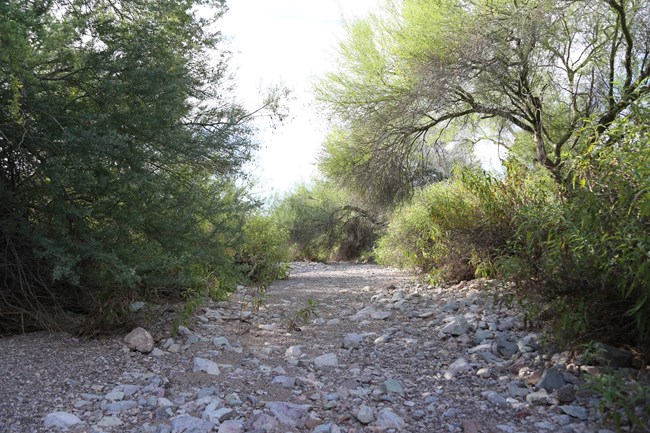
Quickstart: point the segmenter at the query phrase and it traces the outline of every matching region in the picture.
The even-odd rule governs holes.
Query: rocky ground
[[[63,334],[33,334],[0,339],[0,432],[43,432],[47,431],[172,433],[308,432],[312,433],[419,432],[513,433],[518,432],[611,432],[599,422],[598,399],[580,388],[587,372],[597,372],[598,367],[578,364],[566,353],[542,356],[537,333],[525,329],[522,313],[498,301],[503,289],[495,282],[482,280],[441,287],[424,286],[405,274],[375,266],[343,264],[294,264],[291,279],[273,284],[262,303],[249,299],[250,289],[241,289],[230,301],[207,304],[180,334],[173,338],[168,324],[158,329],[152,326],[152,341],[147,332],[136,333],[125,343],[124,335],[83,341]],[[623,375],[643,381],[649,372],[622,368]],[[622,365],[629,362],[629,353],[612,351]]]

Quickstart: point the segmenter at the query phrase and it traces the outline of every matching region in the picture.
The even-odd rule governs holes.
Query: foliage
[[[503,257],[502,263],[519,262],[519,270],[509,274],[529,281],[533,278],[544,282],[548,290],[547,297],[564,297],[568,308],[563,309],[562,320],[582,324],[566,339],[575,340],[579,334],[583,338],[603,336],[642,345],[650,344],[650,194],[650,129],[647,123],[647,107],[635,105],[626,118],[616,121],[607,133],[595,140],[587,140],[566,157],[570,164],[566,167],[572,178],[572,189],[549,202],[534,203],[519,210],[515,219],[517,231],[510,241],[510,254]],[[575,305],[584,305],[578,316]],[[585,130],[584,134],[593,135],[594,131]],[[566,333],[571,327],[561,327]]]
[[[195,16],[196,4],[211,5],[217,19],[225,9],[222,1],[84,0],[23,2],[10,0],[0,3],[0,191],[0,266],[3,277],[0,289],[0,330],[58,325],[71,313],[88,313],[98,321],[88,326],[118,322],[131,299],[165,294],[177,296],[185,289],[203,295],[233,287],[238,278],[232,258],[240,243],[244,214],[253,206],[234,182],[254,148],[251,137],[250,115],[230,100],[226,53],[218,49],[219,34],[210,32],[212,20]]]
[[[618,432],[628,431],[637,432],[647,431],[650,426],[650,385],[645,385],[624,377],[618,372],[588,376],[585,388],[596,393],[600,397],[599,410],[605,422],[613,423]]]
[[[320,181],[309,187],[302,185],[282,200],[274,211],[276,216],[289,231],[294,257],[298,259],[325,261],[330,259],[339,260],[357,259],[371,250],[378,231],[382,225],[375,213],[355,204],[356,202],[351,194],[329,182]]]
[[[277,220],[269,216],[256,214],[249,217],[244,226],[244,241],[237,253],[236,258],[238,265],[242,267],[248,282],[264,290],[275,280],[287,278],[289,271],[289,263],[290,258],[288,246],[289,242],[289,235],[287,229],[280,226]]]
[[[516,144],[562,182],[566,153],[580,138],[580,130],[591,120],[598,135],[604,133],[614,120],[625,115],[630,106],[649,93],[650,63],[648,59],[650,26],[648,4],[642,1],[584,0],[565,2],[554,0],[532,0],[517,2],[485,0],[406,0],[399,2],[387,1],[379,13],[349,23],[347,35],[340,45],[339,63],[334,71],[326,75],[318,87],[318,97],[348,137],[328,143],[328,157],[353,185],[386,203],[400,201],[410,181],[426,172],[432,149],[445,149],[449,144],[475,143],[485,138],[506,147],[515,146],[515,137],[527,135]],[[346,161],[352,169],[340,165],[341,155],[353,156]]]

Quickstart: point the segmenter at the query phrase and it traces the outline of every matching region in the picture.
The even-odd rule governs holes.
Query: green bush
[[[282,200],[274,210],[277,217],[288,230],[294,258],[319,261],[336,260],[353,260],[368,256],[373,247],[378,232],[382,227],[382,223],[374,213],[356,204],[354,197],[346,191],[329,182],[316,182],[311,187],[301,186]]]
[[[385,234],[380,238],[375,252],[380,263],[406,268],[415,268],[429,274],[436,280],[460,280],[473,278],[477,273],[488,274],[492,273],[491,260],[496,249],[504,243],[508,232],[508,221],[505,210],[497,195],[498,191],[492,187],[499,183],[496,179],[477,169],[466,168],[457,171],[455,177],[450,180],[430,185],[417,192],[412,200],[395,211]]]
[[[582,324],[578,327],[556,327],[565,340],[600,338],[647,347],[650,342],[650,148],[650,127],[640,119],[647,118],[647,113],[636,113],[614,124],[605,136],[586,140],[567,157],[568,184],[564,189],[555,191],[553,199],[529,204],[517,210],[515,221],[517,230],[510,240],[508,253],[501,256],[501,270],[517,270],[508,273],[521,281],[534,279],[544,285],[544,298],[551,299],[561,297],[567,306],[584,305],[578,321],[575,308],[563,308],[562,321]],[[585,137],[595,137],[591,131],[585,131]]]
[[[244,226],[244,241],[236,255],[236,260],[246,276],[246,283],[255,285],[264,291],[274,280],[288,278],[290,256],[289,247],[289,235],[287,229],[279,225],[278,221],[270,216],[257,214],[248,218]]]

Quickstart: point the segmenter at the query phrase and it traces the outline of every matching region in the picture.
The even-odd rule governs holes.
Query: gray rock
[[[279,423],[286,427],[293,428],[302,428],[308,417],[308,414],[310,407],[309,405],[302,405],[284,402],[274,402],[268,402],[265,407],[270,410]]]
[[[469,330],[470,326],[464,316],[461,315],[457,316],[450,322],[441,329],[441,333],[450,334],[454,336],[458,336],[466,334]]]
[[[67,429],[75,425],[83,423],[81,419],[75,415],[67,412],[52,412],[45,416],[44,421],[44,426],[47,428],[54,428]]]
[[[160,357],[165,355],[165,352],[162,350],[158,348],[154,348],[152,352],[151,351],[152,356],[156,357]]]
[[[393,379],[389,379],[382,384],[380,388],[384,394],[397,394],[403,397],[405,393],[402,386],[399,381]]]
[[[455,377],[459,373],[464,372],[472,368],[471,367],[464,358],[459,358],[458,360],[454,361],[444,373],[444,377],[447,379],[451,379]]]
[[[366,405],[362,405],[359,409],[355,416],[360,423],[364,424],[368,424],[374,420],[374,413],[373,409]]]
[[[104,416],[97,424],[97,426],[102,427],[116,427],[124,424],[124,422],[117,417],[115,416]]]
[[[273,378],[271,383],[274,384],[278,384],[282,385],[283,388],[287,389],[291,389],[295,386],[296,382],[296,378],[287,376],[281,375]]]
[[[494,391],[488,391],[485,396],[488,401],[495,406],[504,407],[508,404],[507,403],[506,398],[505,398]]]
[[[575,390],[573,386],[568,384],[562,387],[556,391],[556,396],[559,402],[563,404],[571,403],[575,400],[576,396]]]
[[[222,423],[219,427],[218,433],[241,433],[243,430],[243,422],[238,420],[227,420]]]
[[[208,433],[212,431],[216,424],[205,420],[184,414],[174,418],[171,421],[172,433]]]
[[[331,367],[338,366],[338,360],[335,354],[333,353],[328,353],[314,358],[314,364],[319,367]]]
[[[566,382],[562,373],[556,368],[550,368],[545,370],[540,380],[535,387],[538,389],[544,389],[547,391],[551,391],[559,389],[566,385]]]
[[[577,418],[583,421],[587,420],[588,414],[586,409],[580,406],[570,405],[558,406],[564,413],[572,417]]]
[[[122,391],[113,391],[107,394],[106,394],[105,398],[106,400],[115,401],[123,400],[126,394]]]
[[[534,405],[544,405],[548,403],[548,396],[549,398],[547,391],[544,389],[540,389],[542,390],[530,393],[526,396],[526,400],[529,404]]]
[[[455,311],[459,309],[459,304],[453,300],[442,307],[442,311],[447,313]]]
[[[213,361],[204,358],[196,357],[193,360],[193,372],[204,372],[211,375],[220,375],[220,370],[218,364]]]
[[[515,318],[513,317],[506,317],[508,318],[500,319],[497,328],[500,331],[505,331],[509,330],[513,328],[515,323]]]
[[[375,425],[381,429],[395,429],[401,431],[405,429],[406,425],[405,421],[398,415],[394,413],[391,409],[385,408],[380,412],[379,417],[378,415]]]
[[[231,409],[222,407],[218,409],[210,411],[204,411],[203,418],[215,424],[218,424],[224,421],[231,419],[235,416],[235,412]]]
[[[528,388],[518,385],[520,384],[514,383],[509,383],[507,386],[508,393],[513,397],[517,398],[518,397],[526,397],[530,392]]]
[[[384,320],[392,316],[392,313],[387,311],[379,311],[371,314],[371,318],[375,320]]]
[[[479,330],[475,332],[474,343],[477,345],[481,344],[484,340],[493,338],[494,336],[494,332],[489,330]]]
[[[113,413],[120,413],[137,407],[137,402],[132,400],[127,400],[123,401],[119,401],[110,403],[106,406],[106,411]]]
[[[610,366],[616,368],[621,368],[632,367],[634,356],[631,352],[624,350],[602,343],[597,343],[595,347],[598,353],[595,358],[596,363],[599,365]]]
[[[130,312],[135,313],[145,308],[146,304],[145,302],[141,301],[137,301],[130,304],[129,307]]]
[[[230,344],[226,337],[219,336],[214,338],[213,338],[212,342],[215,346],[219,348],[227,346],[230,346]]]
[[[326,424],[322,424],[318,425],[313,429],[312,433],[331,433],[332,428],[332,424],[328,423]]]
[[[153,350],[154,344],[153,338],[149,332],[143,328],[139,327],[133,330],[125,336],[124,340],[128,348],[143,353],[149,353]]]
[[[364,337],[360,334],[354,333],[350,333],[345,336],[343,342],[343,347],[347,349],[351,349],[359,347],[363,341]]]
[[[509,359],[515,354],[519,351],[518,345],[509,341],[503,336],[498,336],[496,339],[496,350],[497,354],[505,358],[505,359]]]
[[[286,350],[285,354],[285,358],[290,359],[296,359],[300,357],[302,355],[301,346],[291,346]]]
[[[487,379],[491,377],[492,373],[490,369],[491,368],[486,367],[479,369],[477,372],[477,376],[481,377],[479,378]]]

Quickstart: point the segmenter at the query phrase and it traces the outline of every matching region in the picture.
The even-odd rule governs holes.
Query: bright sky
[[[343,19],[364,16],[378,4],[379,0],[228,0],[229,10],[218,25],[224,35],[230,39],[230,48],[234,54],[231,65],[236,75],[241,99],[245,105],[251,109],[261,104],[261,90],[281,83],[292,90],[293,99],[290,103],[290,118],[274,130],[262,124],[257,138],[262,146],[256,165],[252,170],[253,176],[257,179],[261,194],[267,196],[288,191],[297,183],[309,180],[316,171],[315,164],[319,149],[325,138],[327,127],[325,120],[312,104],[312,87],[316,79],[331,68],[338,42],[343,35]]]

